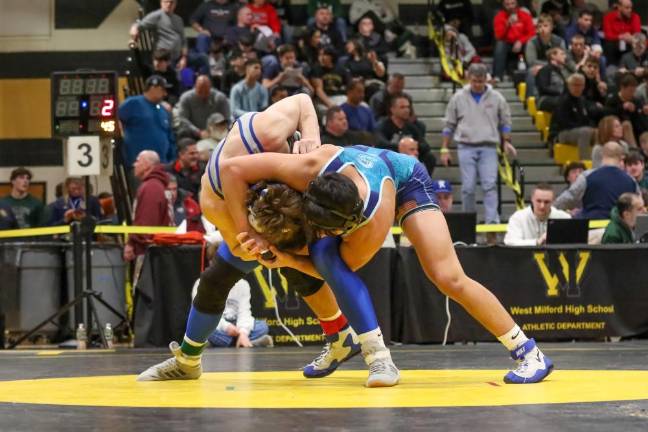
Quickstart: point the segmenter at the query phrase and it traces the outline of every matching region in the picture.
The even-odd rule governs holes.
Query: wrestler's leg
[[[486,287],[466,276],[456,255],[445,219],[440,211],[428,209],[410,214],[403,222],[403,230],[415,249],[425,273],[442,292],[463,306],[467,312],[502,342],[511,353],[514,359],[522,361],[539,353],[537,366],[538,370],[531,374],[532,368],[528,370],[529,374],[520,381],[511,372],[504,378],[508,382],[538,382],[549,374],[553,365],[549,359],[541,359],[542,355],[532,339],[528,339],[496,297]]]

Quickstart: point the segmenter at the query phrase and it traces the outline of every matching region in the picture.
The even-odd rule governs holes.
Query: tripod
[[[10,345],[8,349],[12,349],[36,333],[44,326],[68,312],[71,308],[75,308],[75,327],[84,322],[83,311],[85,303],[86,314],[85,321],[88,336],[91,335],[93,319],[96,324],[103,348],[108,348],[106,337],[96,309],[95,300],[101,304],[121,320],[120,324],[125,323],[128,333],[132,332],[129,320],[122,314],[104,300],[101,293],[92,290],[92,241],[96,220],[87,213],[80,222],[71,222],[71,229],[73,244],[74,278],[75,298],[62,307],[55,313],[48,317],[27,333]],[[85,256],[86,288],[83,288],[84,254]],[[89,179],[86,175],[86,204],[88,201]]]

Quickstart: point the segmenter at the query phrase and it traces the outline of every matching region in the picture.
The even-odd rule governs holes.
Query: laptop
[[[462,242],[470,245],[476,243],[476,229],[477,215],[473,212],[452,212],[448,213],[444,213],[445,218],[448,225],[451,237],[453,243]]]
[[[642,215],[638,215],[636,220],[635,231],[635,239],[641,243],[648,243],[648,214],[644,214]]]
[[[547,233],[546,244],[588,244],[589,224],[589,219],[549,219],[547,223]]]

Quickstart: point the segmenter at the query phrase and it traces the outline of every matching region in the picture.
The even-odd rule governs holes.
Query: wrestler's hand
[[[240,332],[238,338],[237,337],[236,347],[239,348],[251,348],[252,346],[251,341],[250,343],[249,337],[246,333]]]
[[[269,245],[269,250],[275,257],[269,260],[265,259],[260,255],[257,257],[257,261],[264,266],[270,269],[276,268],[287,267],[294,267],[294,258],[293,254],[282,252],[273,246]]]
[[[252,230],[251,232],[243,232],[239,233],[236,237],[240,244],[241,248],[245,252],[250,255],[259,255],[265,252],[269,249],[269,245],[266,240],[257,233]]]
[[[321,146],[320,140],[308,139],[303,139],[294,142],[293,147],[293,151],[292,149],[293,154],[302,154],[310,152]]]

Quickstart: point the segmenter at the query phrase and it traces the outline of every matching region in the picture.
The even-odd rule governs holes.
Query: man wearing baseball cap
[[[124,138],[123,152],[126,166],[130,169],[139,153],[144,150],[153,150],[158,154],[162,163],[168,163],[175,160],[176,152],[175,138],[173,134],[171,114],[162,105],[167,90],[170,86],[164,77],[157,75],[152,75],[145,80],[145,89],[142,95],[128,97],[120,107],[118,113]]]
[[[44,203],[29,193],[29,189],[32,176],[31,171],[23,167],[18,167],[11,172],[10,176],[10,180],[12,187],[10,194],[0,200],[0,202],[10,207],[17,221],[19,228],[30,228],[42,226],[44,217]]]
[[[440,208],[443,213],[448,213],[452,211],[453,201],[452,185],[449,181],[445,180],[433,180],[433,184],[432,188],[437,196],[437,198]]]

